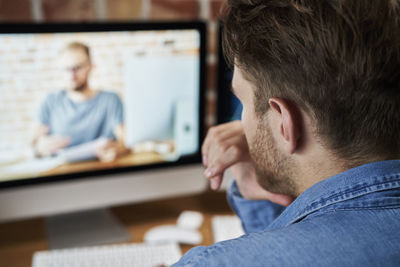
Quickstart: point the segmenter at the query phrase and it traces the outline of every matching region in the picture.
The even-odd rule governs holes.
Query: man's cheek
[[[244,132],[247,143],[249,147],[249,149],[251,148],[254,143],[255,139],[256,135],[255,137],[255,129],[252,129],[250,125],[249,127],[247,124],[247,128],[244,124],[243,128],[244,126]]]

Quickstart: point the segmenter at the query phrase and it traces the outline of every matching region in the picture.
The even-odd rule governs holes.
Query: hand
[[[118,150],[119,146],[118,142],[110,139],[108,139],[103,142],[96,148],[96,155],[99,160],[105,162],[110,162],[114,160],[117,156],[118,154]]]
[[[205,171],[205,176],[210,179],[210,183],[212,190],[218,190],[222,182],[223,174],[226,169],[235,164],[241,162],[250,162],[251,160],[248,150],[248,146],[240,120],[228,123],[223,124],[210,128],[202,146],[202,153],[203,163],[207,168]],[[237,168],[238,172],[241,168]]]
[[[56,153],[60,150],[66,147],[71,141],[72,140],[68,137],[58,136],[54,136],[44,135],[46,136],[42,136],[37,139],[36,148],[37,153],[41,156],[50,156]]]
[[[260,186],[257,181],[254,163],[250,156],[247,141],[240,120],[212,127],[209,131],[204,142],[202,147],[203,163],[207,168],[205,171],[205,176],[210,179],[211,189],[218,190],[222,182],[224,171],[230,167],[235,177],[239,190],[244,197],[248,199],[267,199],[281,205],[287,206],[293,201],[292,197],[284,195],[272,193],[267,191]]]

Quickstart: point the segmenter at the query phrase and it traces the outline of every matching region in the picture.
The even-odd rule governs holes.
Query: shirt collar
[[[366,164],[346,171],[328,178],[315,184],[302,193],[291,205],[287,207],[284,211],[270,226],[270,228],[278,228],[286,226],[302,219],[306,216],[325,207],[341,202],[365,195],[374,192],[396,188],[400,188],[400,160],[390,160],[371,163]]]

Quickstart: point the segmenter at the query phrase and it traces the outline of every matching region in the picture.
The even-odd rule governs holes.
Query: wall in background
[[[216,118],[216,90],[217,82],[216,78],[217,64],[217,22],[220,9],[225,0],[0,0],[0,22],[75,22],[118,21],[143,20],[141,21],[162,20],[184,20],[201,19],[207,21],[208,29],[207,87],[206,94],[207,98],[206,115],[206,121],[208,126],[214,125]]]

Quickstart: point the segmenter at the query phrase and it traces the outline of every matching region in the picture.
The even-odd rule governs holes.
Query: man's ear
[[[279,137],[284,145],[288,153],[293,154],[299,146],[299,141],[301,133],[301,127],[299,110],[293,104],[286,100],[279,98],[269,98],[269,104],[271,108],[271,113],[275,126],[279,126],[280,130],[280,134]]]

